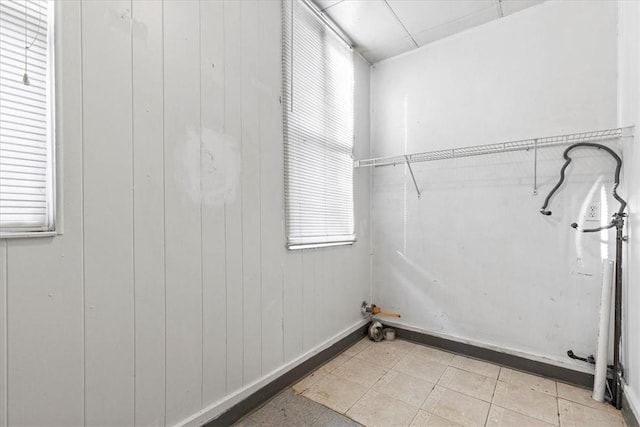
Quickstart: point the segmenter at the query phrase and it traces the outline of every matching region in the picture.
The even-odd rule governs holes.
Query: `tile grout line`
[[[560,412],[559,397],[557,381],[554,381],[555,395],[556,410],[557,414],[557,418],[558,426],[560,425]]]
[[[375,366],[385,370],[384,374],[373,383],[343,414],[357,423],[358,421],[348,416],[347,413],[360,402],[362,401],[365,396],[369,394],[373,389],[388,373],[392,371],[394,367],[398,365],[405,357],[411,353],[411,350],[409,350],[401,356],[397,362],[390,368],[387,368],[357,357],[359,355],[368,350],[371,346],[371,344],[369,345],[352,356],[341,365],[335,368],[326,375],[330,375],[334,371],[345,364],[350,360],[355,359]],[[416,412],[412,418],[412,422],[413,422],[421,410],[422,404],[416,407]],[[414,406],[409,403],[398,399],[398,401],[408,404],[410,406]],[[435,388],[435,384],[429,392],[430,393]],[[341,378],[335,375],[332,375],[334,377]],[[343,380],[351,381],[345,378]],[[424,400],[426,401],[428,394]]]
[[[498,372],[498,378],[496,379],[496,383],[494,386],[491,398],[490,403],[489,409],[486,416],[484,425],[487,426],[489,422],[489,415],[491,414],[492,408],[495,404],[493,402],[496,390],[497,390],[499,378],[503,368],[501,365]]]
[[[558,425],[560,425],[560,397],[558,391],[558,381],[554,381],[553,384],[554,389],[555,387],[556,395],[556,407],[558,410]]]
[[[495,398],[498,386],[502,383],[506,386],[512,385],[507,381],[501,381],[500,378],[504,370],[509,368],[499,365],[490,363],[488,364],[499,368],[497,378],[475,372],[469,371],[453,365],[457,353],[445,352],[455,355],[449,361],[447,366],[460,371],[477,375],[494,381],[494,385],[491,397],[489,401],[443,386],[439,382],[442,378],[442,374],[438,379],[433,387],[422,402],[417,408],[417,413],[411,418],[414,422],[421,409],[431,415],[436,415],[423,408],[424,404],[437,386],[488,404],[489,405],[487,413],[485,417],[484,425],[488,425],[490,418],[489,416],[493,407],[499,408],[505,411],[510,411],[527,418],[546,423],[550,422],[535,415],[529,414],[494,403]],[[409,375],[394,370],[401,361],[413,353],[414,349],[409,350],[405,352],[399,358],[391,367],[382,366],[360,357],[357,357],[371,350],[371,345],[368,345],[351,356],[345,354],[348,349],[336,357],[343,356],[348,356],[347,360],[340,365],[327,372],[325,376],[335,378],[341,378],[333,372],[353,359],[370,364],[384,370],[384,372],[371,386],[367,387],[365,392],[343,413],[345,415],[359,403],[392,371],[400,374]],[[554,382],[555,393],[554,398],[556,405],[556,426],[560,425],[558,382],[549,378],[522,372],[526,375],[546,380],[550,380]],[[601,409],[578,402],[579,398],[575,397],[574,398],[564,399],[572,404],[592,410],[605,413],[608,412]],[[524,385],[524,389],[529,389],[537,394],[551,396],[550,394],[542,390],[532,389]],[[415,405],[400,399],[398,399],[393,396],[388,396],[407,404],[415,408]],[[357,384],[362,385],[362,384],[346,378],[342,378],[343,380]],[[426,363],[443,364],[433,360],[425,360]],[[321,367],[311,374],[319,372]],[[317,383],[313,383],[309,388],[313,387]],[[311,400],[315,400],[307,396],[303,396]],[[419,344],[414,344],[416,349]],[[358,345],[360,341],[352,346]],[[386,395],[383,391],[380,394]],[[303,393],[309,390],[305,389]]]
[[[427,395],[424,400],[419,406],[416,415],[412,418],[412,422],[413,422],[421,410],[424,410],[423,408],[424,404],[437,385],[444,388],[478,400],[490,404],[485,418],[484,426],[489,422],[489,415],[491,411],[491,406],[501,407],[502,409],[511,410],[507,408],[503,408],[499,405],[495,405],[493,401],[499,380],[501,370],[505,368],[501,365],[489,364],[490,365],[499,367],[498,376],[499,377],[495,378],[480,373],[471,371],[452,365],[453,362],[458,354],[456,353],[450,353],[455,355],[448,361],[447,367],[451,367],[457,370],[481,376],[495,381],[490,401],[486,401],[470,395],[450,388],[440,384],[440,380],[441,380],[444,373],[439,377],[434,386]],[[394,369],[406,356],[412,354],[413,350],[409,350],[390,368],[387,371],[365,394],[367,394],[375,385],[379,383],[381,379]],[[514,411],[524,416],[542,421],[544,420]],[[363,349],[354,356],[354,357],[364,361],[364,360],[357,357],[361,353],[366,349]],[[352,406],[352,407],[360,401],[364,395]],[[432,363],[443,364],[436,362],[438,361],[433,360]],[[430,412],[425,410],[426,412],[432,415],[436,415]],[[556,396],[556,407],[558,407],[557,400]],[[541,392],[539,392],[545,394],[547,393]],[[480,362],[487,363],[482,361]],[[559,417],[558,422],[559,424]]]

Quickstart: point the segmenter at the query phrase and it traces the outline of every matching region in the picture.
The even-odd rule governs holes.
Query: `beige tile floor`
[[[620,412],[608,405],[593,401],[588,390],[447,352],[401,340],[375,343],[365,338],[293,386],[295,392],[369,427],[412,426],[562,426],[589,427],[626,426]]]

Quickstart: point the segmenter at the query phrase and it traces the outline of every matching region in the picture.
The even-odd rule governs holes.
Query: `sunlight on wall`
[[[600,223],[605,224],[609,222],[608,206],[608,202],[605,185],[601,183],[600,190]],[[601,241],[600,245],[601,251],[600,249],[602,259],[609,259],[609,244],[608,240],[609,230],[602,230],[600,233]]]
[[[407,177],[408,167],[406,163],[405,163],[403,171],[404,180],[403,183],[403,253],[407,253]],[[404,131],[404,155],[408,154],[407,149],[408,151],[408,98],[405,94],[403,103]]]
[[[599,175],[597,179],[590,187],[580,206],[576,220],[580,228],[591,228],[597,226],[595,223],[585,221],[586,216],[588,209],[588,207],[591,202],[596,200],[596,195],[598,191],[598,188],[604,186],[602,183],[603,177]],[[575,234],[575,240],[577,257],[580,261],[584,259],[584,255],[583,250],[584,246],[583,242],[585,238],[585,233],[578,231]]]

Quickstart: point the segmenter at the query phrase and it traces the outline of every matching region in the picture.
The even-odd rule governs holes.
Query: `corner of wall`
[[[636,2],[618,1],[618,35],[617,54],[618,122],[619,126],[636,125],[634,138],[623,145],[624,173],[623,190],[628,202],[629,217],[627,221],[628,242],[625,255],[626,261],[624,268],[624,290],[626,297],[623,312],[624,323],[623,348],[626,385],[624,392],[629,408],[636,420],[640,420],[640,341],[638,332],[640,328],[640,317],[634,307],[640,304],[639,280],[640,266],[637,261],[640,257],[640,253],[637,248],[640,243],[640,186],[640,151],[635,145],[638,141],[637,137],[640,120],[640,87],[637,77],[640,67],[640,4]]]

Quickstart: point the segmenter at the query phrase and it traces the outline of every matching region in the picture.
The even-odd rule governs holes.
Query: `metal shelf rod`
[[[366,167],[394,166],[399,164],[441,160],[490,154],[497,154],[506,152],[536,150],[546,147],[572,144],[580,142],[591,142],[617,139],[632,136],[634,127],[617,128],[570,134],[537,138],[493,144],[482,145],[449,149],[395,156],[358,160],[353,163],[355,168]]]

